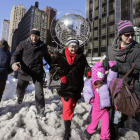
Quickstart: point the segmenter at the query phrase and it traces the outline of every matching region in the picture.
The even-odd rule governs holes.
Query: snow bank
[[[19,105],[16,103],[16,99],[15,94],[16,83],[14,83],[10,80],[13,78],[9,76],[8,79],[9,83],[7,83],[7,90],[6,88],[4,95],[4,96],[8,97],[4,99],[7,99],[11,97],[13,97],[11,99],[2,101],[0,104],[0,140],[63,140],[64,132],[64,122],[61,116],[62,114],[62,104],[61,99],[57,94],[55,90],[54,90],[53,94],[50,90],[44,88],[45,100],[45,118],[44,120],[40,120],[36,118],[36,112],[34,94],[35,94],[34,89],[31,93],[31,90],[26,90],[25,98],[23,103]],[[78,101],[78,102],[74,112],[74,116],[72,120],[71,131],[71,136],[70,140],[86,140],[86,139],[83,132],[86,128],[87,124],[89,124],[91,120],[91,118],[88,112],[89,106],[88,104],[84,102],[83,98]],[[130,118],[130,119],[126,124],[125,128],[124,129],[120,128],[119,131],[119,140],[138,140],[137,125],[136,121],[135,121]],[[91,140],[100,140],[100,123],[96,133],[92,136]],[[133,122],[133,126],[129,124],[131,123],[129,122]]]

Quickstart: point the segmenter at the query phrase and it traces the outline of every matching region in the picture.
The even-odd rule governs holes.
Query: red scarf
[[[75,53],[76,54],[71,54],[69,50],[68,51],[68,47],[66,47],[65,52],[66,57],[69,64],[70,65],[72,65],[74,62],[74,60],[77,54]]]
[[[123,49],[125,48],[121,46],[120,50],[121,49]]]

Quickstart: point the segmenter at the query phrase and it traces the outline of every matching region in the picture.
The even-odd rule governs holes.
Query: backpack
[[[133,69],[134,69],[135,65],[136,64],[132,63],[132,68],[125,74],[123,78],[114,78],[110,83],[109,89],[110,89],[112,100],[112,104],[113,102],[115,107],[116,106],[118,110],[124,114],[129,115],[127,116],[135,117],[136,114],[140,112],[140,102],[137,96],[132,87],[134,80],[134,78],[132,78],[130,86],[126,83],[125,78],[130,74]]]

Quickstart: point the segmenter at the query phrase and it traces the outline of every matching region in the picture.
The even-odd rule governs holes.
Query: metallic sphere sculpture
[[[81,46],[89,40],[90,32],[90,25],[89,21],[87,21],[83,16],[82,17],[83,13],[77,10],[69,10],[69,13],[67,9],[67,11],[62,12],[56,15],[56,16],[53,20],[51,24],[51,33],[52,37],[56,43],[60,45],[61,46],[65,46],[68,40],[71,39],[77,39],[79,41],[80,45]]]

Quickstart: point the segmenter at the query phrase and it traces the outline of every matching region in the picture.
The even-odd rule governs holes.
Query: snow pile
[[[7,100],[13,98],[13,97],[16,93],[17,79],[13,78],[13,76],[9,75],[8,76],[8,80],[6,81],[6,85],[5,90],[3,95],[2,100]],[[26,93],[30,93],[30,92],[34,91],[35,88],[33,84],[29,84],[27,88],[26,89]]]
[[[9,77],[8,81],[10,81],[4,94],[3,99],[7,95],[6,91],[9,92],[8,94],[13,94],[9,96],[13,97],[12,98],[8,100],[2,101],[0,104],[0,140],[63,140],[64,132],[64,122],[61,117],[62,113],[62,103],[60,98],[57,94],[55,90],[52,92],[46,88],[44,89],[45,101],[45,118],[44,120],[40,120],[36,118],[35,97],[34,93],[35,95],[34,89],[31,93],[32,88],[28,87],[29,88],[26,92],[24,100],[22,104],[18,105],[16,102],[16,96],[14,95],[15,91],[16,85],[13,81],[12,83],[12,77]],[[79,100],[77,105],[75,109],[74,116],[72,120],[71,131],[71,136],[70,140],[86,140],[86,139],[83,132],[86,128],[87,124],[89,124],[91,118],[88,112],[89,106],[88,104],[84,102],[83,98]],[[128,129],[129,123],[127,124],[127,128],[122,129],[121,127],[119,130],[119,140],[138,140],[137,125],[136,121],[133,121],[133,129]],[[91,139],[94,140],[100,140],[100,124],[96,132]],[[11,92],[9,91],[12,90]]]

